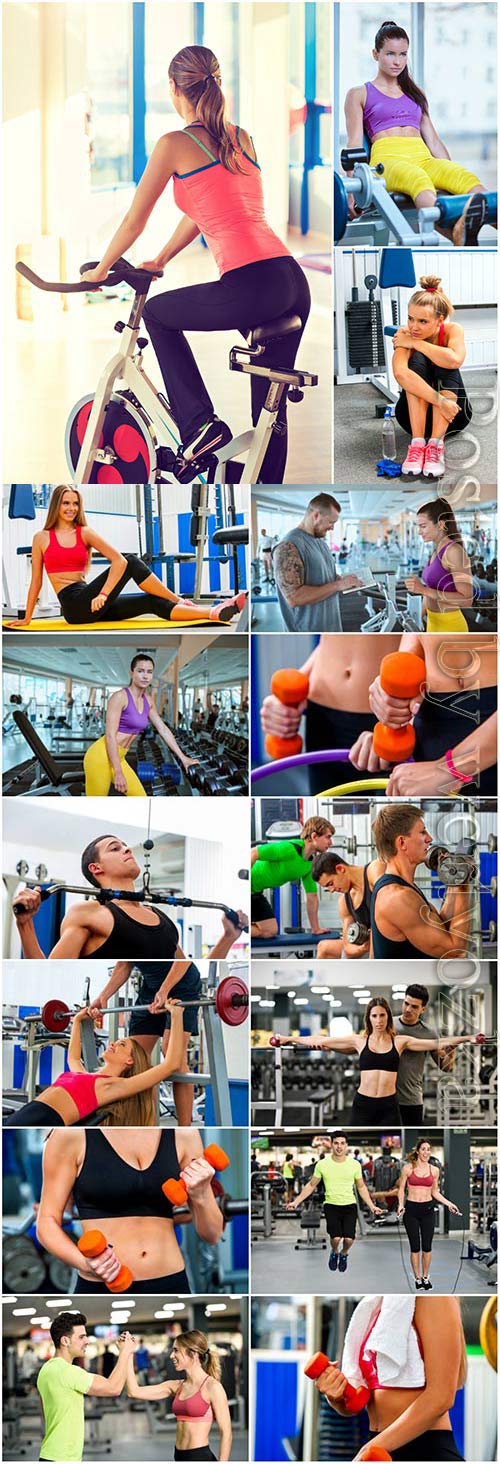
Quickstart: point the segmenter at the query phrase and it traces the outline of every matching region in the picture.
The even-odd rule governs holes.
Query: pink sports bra
[[[67,1071],[56,1078],[50,1086],[59,1087],[67,1091],[75,1103],[78,1110],[79,1118],[84,1118],[96,1109],[97,1105],[95,1086],[100,1074],[96,1073],[73,1072]]]
[[[416,1175],[414,1171],[411,1171],[408,1177],[407,1182],[408,1186],[412,1185],[431,1188],[434,1183],[434,1176],[431,1174],[425,1177],[420,1177]]]
[[[76,528],[76,544],[72,547],[61,545],[57,537],[54,529],[49,529],[49,543],[43,555],[45,569],[49,574],[56,573],[62,573],[85,572],[88,565],[89,551],[82,539],[81,528],[77,523]]]
[[[405,94],[400,97],[393,98],[386,95],[371,82],[366,82],[366,101],[363,111],[364,127],[370,139],[374,139],[377,133],[396,127],[412,127],[420,131],[422,116],[422,109],[414,100]]]
[[[126,688],[127,694],[127,704],[121,714],[118,727],[118,732],[130,734],[135,736],[144,730],[148,723],[150,709],[150,705],[145,695],[143,695],[143,709],[141,713],[137,707],[131,692],[130,688]]]
[[[205,1381],[198,1390],[192,1395],[186,1398],[179,1398],[180,1388],[174,1397],[172,1405],[172,1410],[178,1421],[182,1421],[189,1422],[195,1419],[207,1417],[210,1413],[210,1424],[213,1420],[213,1411],[210,1403],[202,1397],[202,1389],[205,1385]]]
[[[239,128],[232,126],[240,167],[234,172],[224,167],[214,155],[196,135],[194,128],[201,124],[192,124],[185,131],[211,161],[183,175],[174,174],[174,198],[179,209],[196,223],[214,258],[220,274],[263,260],[287,256],[291,253],[266,222],[261,175],[258,163],[245,152],[239,140]]]
[[[399,1384],[381,1385],[379,1381],[377,1365],[377,1353],[366,1346],[380,1315],[380,1309],[371,1322],[369,1329],[361,1345],[358,1361],[359,1368],[366,1385],[371,1391],[377,1388],[387,1389],[388,1385],[396,1388]],[[423,1353],[419,1335],[414,1327],[421,1358]]]

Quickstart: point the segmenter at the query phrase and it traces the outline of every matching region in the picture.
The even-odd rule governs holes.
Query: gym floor
[[[146,1410],[136,1411],[141,1405],[135,1403],[133,1409],[121,1403],[121,1399],[113,1398],[106,1408],[101,1407],[107,1400],[99,1399],[99,1420],[94,1423],[92,1429],[92,1443],[89,1437],[90,1430],[87,1423],[88,1447],[84,1447],[83,1461],[104,1458],[111,1464],[115,1460],[121,1464],[138,1464],[142,1461],[164,1461],[174,1459],[175,1428],[153,1435]],[[4,1445],[3,1460],[18,1460],[21,1452],[23,1461],[38,1460],[42,1434],[41,1429],[37,1440],[29,1443],[23,1441],[22,1450],[17,1442],[12,1452],[8,1445]],[[246,1431],[232,1435],[231,1460],[240,1461],[248,1460],[248,1435]],[[87,1401],[86,1406],[86,1418],[93,1420]],[[25,1427],[29,1427],[29,1419],[24,1419]],[[36,1394],[35,1402],[39,1413],[38,1398]],[[23,1410],[27,1400],[23,1399]]]
[[[380,1283],[385,1293],[413,1292],[407,1235],[402,1225],[400,1233],[407,1279],[403,1266],[395,1225],[355,1241],[345,1273],[331,1273],[328,1268],[329,1249],[301,1247],[299,1252],[294,1249],[297,1239],[306,1240],[306,1231],[301,1229],[299,1219],[291,1214],[291,1220],[276,1220],[274,1237],[252,1241],[252,1289],[254,1293],[268,1293],[270,1275],[277,1293],[293,1286],[308,1294],[329,1293],[349,1296],[354,1292],[371,1292]],[[430,1275],[435,1292],[448,1294],[452,1291],[462,1252],[462,1231],[449,1236],[434,1236],[433,1257]],[[477,1261],[464,1261],[456,1294],[490,1294],[493,1272]],[[315,1237],[328,1239],[323,1219]],[[477,1237],[478,1244],[487,1250],[487,1237]]]
[[[375,407],[384,405],[385,398],[368,383],[359,382],[352,385],[336,385],[334,396],[334,431],[335,453],[334,480],[341,484],[372,485],[380,482],[377,476],[376,464],[382,456],[382,418],[375,418]],[[468,428],[445,443],[447,469],[440,482],[441,488],[452,487],[458,474],[463,473],[474,457],[474,473],[484,483],[497,484],[497,428],[496,413],[490,421],[492,404],[496,394],[496,372],[492,369],[467,371],[465,380],[474,415]],[[409,443],[409,438],[395,423],[397,463],[403,462]],[[424,492],[428,481],[421,479],[421,485]],[[476,445],[480,447],[477,462],[475,458]]]

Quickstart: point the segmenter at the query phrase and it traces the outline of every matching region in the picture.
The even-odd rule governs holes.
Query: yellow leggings
[[[103,736],[88,749],[84,757],[84,767],[86,784],[85,788],[86,796],[107,796],[114,780],[112,767],[107,750],[105,737]],[[126,749],[119,745],[118,749],[122,770],[126,779],[127,787],[127,796],[134,796],[147,797],[146,791],[136,774],[126,761]]]
[[[460,609],[440,613],[439,612],[427,611],[426,625],[425,628],[427,632],[454,633],[460,632],[461,633],[470,631],[466,618]]]
[[[418,138],[392,137],[374,141],[371,148],[370,161],[371,166],[381,162],[384,166],[384,175],[388,192],[408,193],[414,200],[421,192],[430,190],[436,193],[439,188],[453,195],[467,195],[481,184],[476,175],[451,160],[433,157],[423,140]]]

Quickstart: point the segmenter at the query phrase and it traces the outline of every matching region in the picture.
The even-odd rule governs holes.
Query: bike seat
[[[285,314],[271,321],[252,328],[246,336],[249,345],[257,345],[262,344],[269,340],[285,336],[302,330],[302,322],[299,316],[295,314]]]

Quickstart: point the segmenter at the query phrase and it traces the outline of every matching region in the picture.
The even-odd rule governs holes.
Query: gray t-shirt
[[[334,594],[318,602],[291,608],[277,584],[277,596],[285,625],[289,630],[309,632],[342,631],[339,594]],[[316,538],[299,527],[285,535],[280,544],[292,543],[297,550],[304,566],[304,584],[308,586],[318,586],[330,583],[337,579],[334,557],[324,538]]]
[[[404,1105],[423,1104],[423,1080],[425,1060],[429,1053],[405,1050],[401,1055],[397,1081],[396,1094],[398,1102]],[[423,1039],[436,1037],[437,1033],[420,1019],[414,1024],[403,1023],[400,1017],[395,1017],[394,1022],[395,1031],[397,1035],[410,1036]]]

